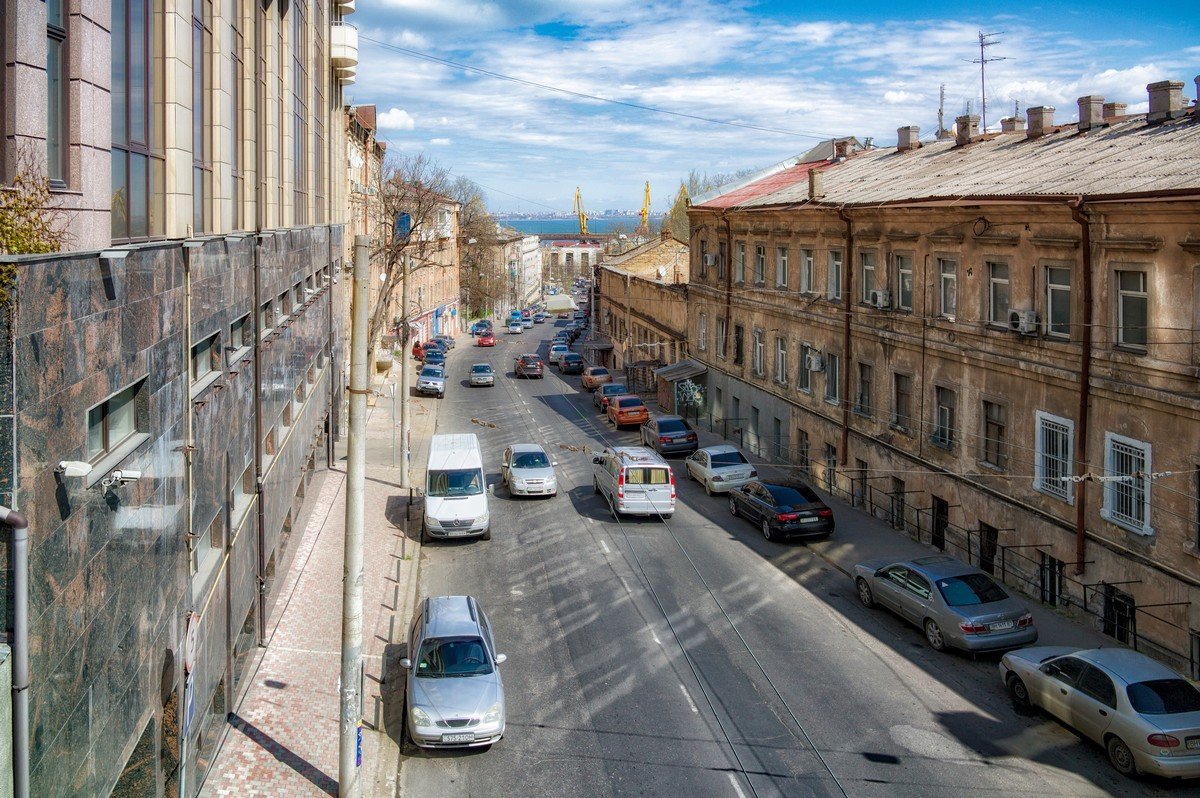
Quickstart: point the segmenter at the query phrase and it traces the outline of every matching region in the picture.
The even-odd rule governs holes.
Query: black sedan
[[[833,513],[809,486],[802,484],[792,486],[771,484],[755,480],[730,492],[729,507],[732,515],[744,517],[760,525],[764,539],[771,540],[790,538],[824,538],[832,534],[835,527]]]
[[[575,353],[566,353],[558,363],[561,374],[582,374],[585,368],[585,364],[581,356]]]

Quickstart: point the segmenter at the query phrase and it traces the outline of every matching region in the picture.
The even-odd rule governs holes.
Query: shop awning
[[[674,382],[694,377],[707,372],[707,366],[693,359],[684,359],[673,364],[655,370],[655,375],[669,382]]]

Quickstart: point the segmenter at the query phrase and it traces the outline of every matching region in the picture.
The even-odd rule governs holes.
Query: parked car
[[[1125,776],[1147,773],[1165,777],[1200,778],[1200,691],[1175,671],[1137,651],[1118,647],[1087,650],[1059,647],[1029,647],[1004,654],[999,665],[1000,675],[1016,708],[1039,708],[1105,748],[1111,765]]]
[[[569,352],[559,361],[559,367],[560,373],[564,375],[573,374],[582,374],[585,369],[585,363],[583,359],[579,354]]]
[[[471,332],[472,335],[480,335],[486,332],[490,332],[493,328],[491,320],[479,320],[472,325]]]
[[[425,355],[424,361],[425,365],[429,365],[444,366],[446,361],[445,355],[439,350],[428,350]]]
[[[673,473],[669,465],[656,453],[643,447],[609,447],[593,458],[593,492],[604,497],[614,518],[622,514],[658,516],[668,520],[675,510],[676,490]]]
[[[506,655],[497,652],[490,621],[475,599],[469,596],[440,596],[425,598],[412,625],[408,645],[409,656],[401,659],[400,664],[408,673],[405,700],[407,732],[414,744],[423,748],[488,746],[500,740],[505,732],[505,701],[503,685],[498,666],[506,662]]]
[[[442,342],[445,349],[449,350],[455,348],[456,344],[455,339],[451,336],[447,334],[437,334],[433,340]]]
[[[544,377],[543,364],[539,356],[535,354],[523,354],[518,357],[515,362],[514,369],[515,376],[519,378],[538,378],[540,379]]]
[[[558,464],[551,461],[545,450],[538,444],[516,444],[505,449],[501,463],[501,479],[512,495],[557,495],[557,483],[554,468]]]
[[[606,368],[599,366],[592,366],[585,369],[581,382],[584,389],[591,391],[603,384],[612,382],[612,376]]]
[[[490,330],[481,334],[477,339],[477,346],[484,347],[494,347],[496,344],[496,339]]]
[[[469,382],[470,386],[495,386],[495,374],[491,365],[486,363],[473,364],[470,371]]]
[[[543,312],[538,312],[534,315],[533,320],[535,324],[541,324],[545,322],[547,318],[547,314]]]
[[[578,310],[573,313],[573,319],[577,321],[586,321],[587,317],[586,311],[582,310]]]
[[[446,351],[446,347],[439,341],[435,340],[430,340],[421,345],[421,359],[425,359],[430,353],[434,352],[439,353],[444,355]]]
[[[629,393],[627,386],[622,383],[611,382],[602,385],[593,392],[593,403],[602,413],[607,411],[607,407],[611,398],[615,396],[623,395]]]
[[[523,333],[524,327],[522,323],[518,320],[509,323],[508,328],[508,333],[513,334],[519,334]]]
[[[826,538],[833,533],[835,525],[832,511],[809,486],[803,484],[783,485],[753,480],[740,487],[732,489],[729,493],[729,508],[732,515],[743,517],[759,525],[763,536],[767,540],[777,540],[790,538]]]
[[[561,311],[556,314],[556,319],[571,319],[571,312],[567,311]]]
[[[668,454],[689,453],[696,451],[698,444],[697,434],[682,417],[675,415],[664,415],[650,418],[641,428],[640,433],[642,443],[664,455]]]
[[[626,425],[643,424],[649,419],[649,412],[645,405],[640,398],[632,395],[623,395],[611,398],[607,410],[608,419],[618,428]]]
[[[741,487],[758,476],[757,471],[737,448],[731,445],[718,445],[699,449],[685,460],[685,467],[687,476],[700,482],[709,496]]]
[[[570,352],[570,350],[568,346],[564,344],[552,344],[548,353],[547,360],[551,363],[556,365],[560,363],[562,356]]]
[[[417,378],[416,388],[417,394],[428,395],[435,395],[440,398],[444,397],[446,384],[444,367],[427,363],[422,369]]]
[[[560,332],[554,336],[551,342],[551,345],[563,344],[569,347],[570,343],[569,335]]]
[[[872,560],[855,565],[854,572],[858,597],[866,607],[882,605],[923,630],[931,647],[938,651],[953,647],[973,652],[1016,648],[1036,642],[1038,635],[1031,613],[1023,602],[1010,596],[1005,589],[980,570],[945,555],[932,555],[906,561]]]

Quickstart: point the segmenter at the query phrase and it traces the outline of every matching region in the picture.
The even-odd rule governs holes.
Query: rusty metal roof
[[[924,143],[919,149],[901,153],[892,148],[865,151],[824,171],[822,203],[865,205],[920,200],[953,200],[966,198],[1094,196],[1104,196],[1200,189],[1200,121],[1194,111],[1183,118],[1148,126],[1143,115],[1116,120],[1109,126],[1079,134],[1076,125],[1064,125],[1037,139],[1027,139],[1024,132],[991,134],[963,147],[951,140]],[[769,193],[757,193],[733,205],[738,208],[764,207],[807,202],[808,181],[798,181]]]

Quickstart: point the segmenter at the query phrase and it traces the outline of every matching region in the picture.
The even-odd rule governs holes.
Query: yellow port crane
[[[574,199],[574,211],[577,215],[578,219],[580,235],[585,236],[588,234],[587,223],[587,216],[585,212],[581,195],[580,188],[577,186]]]
[[[640,225],[637,231],[638,236],[649,236],[649,217],[651,198],[650,184],[647,180],[645,184],[643,205],[640,214]]]

